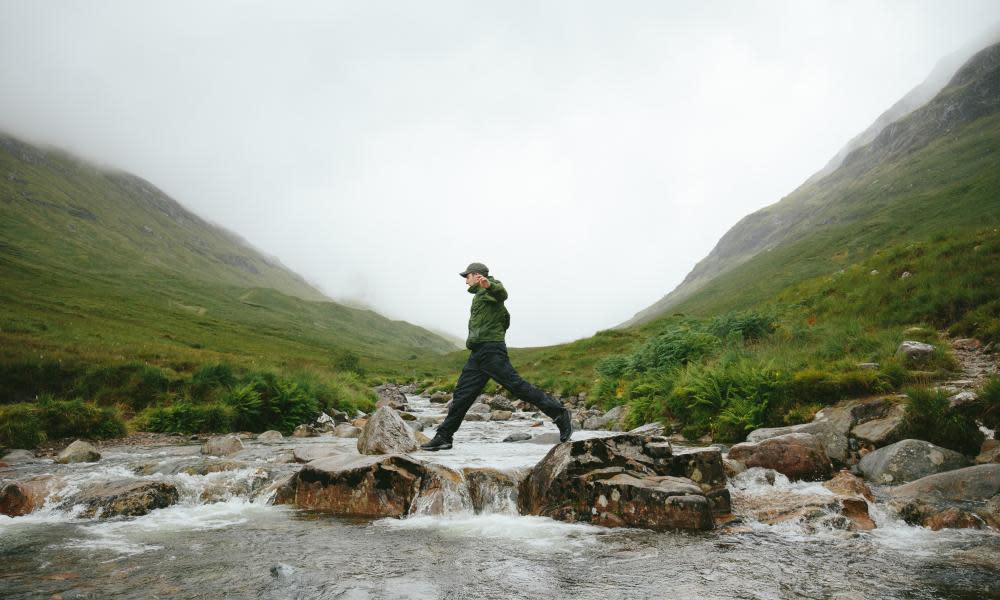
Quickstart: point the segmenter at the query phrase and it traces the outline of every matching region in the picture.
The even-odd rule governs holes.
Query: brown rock
[[[596,438],[558,444],[532,469],[522,485],[520,503],[523,512],[569,521],[584,521],[611,526],[629,526],[656,529],[712,529],[712,503],[707,493],[715,493],[728,511],[728,492],[712,485],[720,476],[724,479],[720,453],[715,449],[705,452],[692,452],[676,459],[670,452],[666,438],[625,434],[606,438]],[[675,473],[693,474],[699,470],[705,488],[689,478],[671,475]]]
[[[76,440],[60,452],[55,461],[60,464],[74,463],[79,462],[95,462],[101,459],[101,455],[94,446],[81,440]]]
[[[1000,463],[1000,440],[992,439],[988,439],[983,442],[980,453],[975,460],[976,464]]]
[[[817,480],[828,478],[832,473],[832,466],[820,441],[814,435],[803,433],[792,433],[766,439],[757,443],[743,443],[734,445],[729,452],[729,458],[741,462],[747,467],[761,467],[773,469],[792,479]]]
[[[175,486],[169,483],[154,481],[123,481],[93,486],[66,501],[65,507],[81,504],[86,508],[79,514],[86,518],[98,517],[103,519],[119,516],[142,516],[155,509],[168,507],[178,501],[179,493]]]
[[[242,442],[236,435],[228,435],[226,436],[217,436],[209,438],[201,447],[201,453],[211,455],[224,456],[238,452],[245,448]]]
[[[12,517],[23,516],[41,508],[44,504],[46,498],[56,486],[56,482],[52,476],[46,475],[19,481],[11,481],[0,485],[0,514]]]
[[[874,501],[874,497],[870,488],[861,478],[856,476],[845,470],[841,470],[830,480],[823,483],[824,487],[837,494],[849,496],[853,495],[862,497],[870,501]]]
[[[855,497],[820,494],[806,494],[777,489],[766,494],[748,494],[738,491],[733,496],[734,513],[770,525],[788,522],[794,522],[809,527],[819,526],[848,530],[868,530],[876,528],[868,513],[868,506],[864,499]]]

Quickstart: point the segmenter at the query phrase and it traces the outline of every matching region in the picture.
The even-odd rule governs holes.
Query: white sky
[[[470,297],[457,273],[472,261],[485,262],[510,291],[510,346],[548,345],[578,339],[626,320],[670,291],[739,218],[786,195],[930,72],[937,60],[1000,19],[998,1],[550,2],[181,2],[16,2],[0,1],[0,129],[59,146],[144,177],[202,216],[233,230],[309,279],[334,298],[358,298],[386,315],[464,336]]]

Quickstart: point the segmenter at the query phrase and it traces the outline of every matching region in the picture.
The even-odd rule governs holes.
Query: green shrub
[[[774,332],[776,327],[776,321],[773,316],[753,311],[745,311],[725,314],[713,318],[707,327],[710,332],[721,339],[735,338],[745,342],[758,341]]]
[[[708,431],[719,441],[742,441],[748,432],[763,425],[770,404],[782,387],[781,375],[768,364],[758,364],[746,358],[737,361],[712,365],[690,365],[681,372],[676,388],[667,403],[668,413],[675,417],[685,425],[685,430],[701,435]]]
[[[233,410],[240,428],[251,431],[264,431],[270,429],[276,429],[285,433],[291,433],[297,425],[311,422],[318,417],[321,409],[319,402],[314,396],[310,395],[304,387],[293,381],[280,379],[274,373],[262,372],[253,375],[245,384],[234,389],[225,399],[225,403]]]
[[[947,394],[939,390],[933,390],[922,387],[912,387],[904,391],[908,397],[904,423],[905,437],[919,439],[966,454],[977,454],[984,437],[972,418],[962,412],[951,409]]]
[[[101,366],[90,369],[78,380],[72,391],[72,395],[94,400],[100,404],[120,404],[137,411],[151,405],[170,389],[170,379],[158,368],[140,363],[127,363],[122,365]]]
[[[995,430],[1000,429],[1000,375],[994,375],[989,379],[978,392],[978,396],[975,409],[978,413],[978,417],[983,423],[987,427]]]
[[[650,339],[635,352],[631,358],[631,368],[638,372],[676,367],[701,360],[705,357],[713,355],[718,351],[721,345],[719,338],[709,333],[685,327],[674,327]]]
[[[621,354],[612,354],[597,362],[595,366],[596,373],[602,377],[612,379],[618,379],[624,376],[629,369],[630,365],[630,360],[628,356]]]
[[[126,426],[117,409],[113,407],[102,407],[79,399],[69,400],[59,400],[44,398],[38,404],[48,437],[54,439],[72,437],[84,437],[94,439],[121,437],[126,434]]]
[[[140,416],[138,420],[144,430],[159,432],[186,433],[220,433],[233,431],[233,408],[217,403],[195,404],[184,399],[172,405],[148,408]]]
[[[37,405],[25,403],[17,403],[0,406],[0,446],[8,448],[34,448],[48,440],[45,430],[45,425]]]
[[[237,383],[237,379],[232,367],[225,363],[215,363],[201,366],[192,376],[190,386],[190,393],[193,398],[204,399],[223,393]]]

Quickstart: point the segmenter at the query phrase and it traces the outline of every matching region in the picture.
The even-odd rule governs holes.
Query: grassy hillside
[[[213,420],[188,422],[182,429],[263,422],[233,418],[229,405],[219,404],[240,386],[256,385],[265,401],[280,389],[291,399],[305,395],[325,408],[368,406],[371,396],[363,372],[412,370],[413,360],[454,351],[453,342],[407,322],[390,320],[370,310],[351,308],[331,301],[297,275],[226,230],[202,220],[144,180],[125,173],[98,168],[59,151],[39,148],[9,136],[0,135],[0,403],[0,446],[6,431],[31,430],[28,440],[41,440],[46,432],[65,432],[67,428],[39,415],[63,415],[84,410],[78,405],[57,403],[79,400],[95,410],[94,424],[114,414],[130,420],[151,407],[189,406],[204,400],[215,409]],[[218,367],[232,374],[205,396],[195,381],[201,369]],[[151,392],[132,394],[136,385]]]

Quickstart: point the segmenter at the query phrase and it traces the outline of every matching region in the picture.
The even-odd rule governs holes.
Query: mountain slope
[[[997,222],[1000,157],[994,151],[1000,138],[996,117],[1000,104],[1000,45],[992,45],[973,56],[929,103],[883,128],[872,141],[850,152],[837,169],[824,177],[809,181],[779,202],[746,216],[723,236],[709,255],[700,261],[676,289],[619,327],[627,327],[647,322],[670,311],[710,309],[704,301],[712,299],[712,306],[732,308],[753,297],[762,297],[786,284],[830,270],[850,255],[851,261],[901,236],[917,239],[948,229],[976,228]],[[747,266],[756,259],[755,269]]]
[[[278,261],[258,251],[235,234],[201,219],[145,180],[124,172],[102,169],[60,151],[44,149],[0,133],[0,337],[6,349],[0,359],[16,357],[28,346],[73,356],[122,356],[149,360],[201,352],[216,358],[254,358],[279,363],[326,360],[350,351],[374,358],[402,359],[454,350],[452,342],[410,323],[390,320],[372,311],[343,306],[332,301]]]

